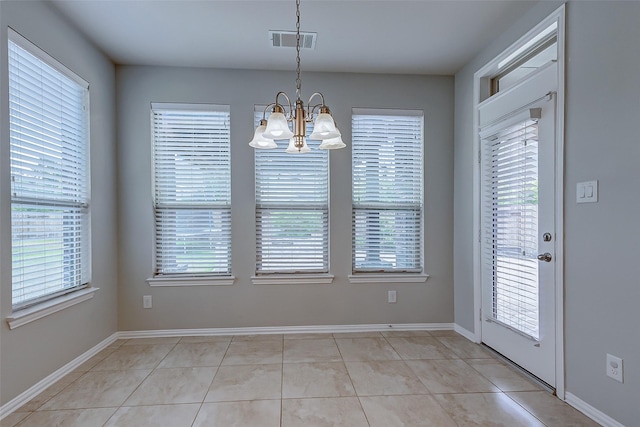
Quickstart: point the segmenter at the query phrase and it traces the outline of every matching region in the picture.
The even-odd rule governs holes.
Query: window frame
[[[419,148],[420,154],[420,175],[418,179],[420,184],[419,195],[419,214],[418,227],[414,237],[418,239],[419,248],[418,252],[419,268],[411,269],[413,271],[405,271],[393,268],[386,270],[382,268],[360,269],[356,267],[356,211],[376,209],[372,203],[370,207],[356,201],[355,180],[355,168],[358,145],[367,142],[358,140],[357,132],[352,129],[352,221],[351,227],[352,233],[352,254],[351,273],[348,280],[352,283],[387,283],[391,281],[398,283],[417,283],[426,281],[429,276],[424,271],[425,266],[424,251],[424,187],[425,167],[424,148],[425,144],[424,119],[424,110],[386,109],[352,108],[352,128],[358,116],[380,116],[389,119],[393,117],[417,117],[420,122]]]
[[[524,76],[518,78],[506,87],[500,87],[500,81],[523,66],[529,61],[535,59],[544,52],[555,45],[556,53],[556,62],[557,60],[557,34],[555,30],[532,46],[530,50],[526,50],[512,61],[503,66],[497,74],[490,78],[491,94],[494,95],[500,92],[503,92],[516,85],[521,81],[525,79],[535,72],[534,69]],[[548,63],[548,62],[536,68],[539,69],[544,68]]]
[[[154,102],[150,106],[150,126],[153,206],[154,218],[153,275],[146,280],[149,285],[155,287],[233,285],[235,278],[232,273],[233,269],[232,260],[232,241],[231,230],[232,226],[231,199],[231,128],[230,105],[187,103],[176,103]],[[213,211],[217,210],[228,211],[228,228],[224,231],[228,237],[227,242],[228,246],[227,259],[228,270],[223,272],[193,272],[177,273],[173,272],[163,273],[159,272],[158,251],[158,245],[159,234],[157,213],[159,209],[157,173],[156,142],[155,136],[156,128],[156,113],[161,111],[191,113],[200,111],[204,113],[227,113],[226,119],[228,138],[226,142],[226,151],[228,160],[226,165],[228,185],[227,193],[228,197],[225,203],[204,203],[199,207]],[[190,210],[194,207],[189,203],[185,204],[175,200],[171,202],[171,209],[180,210]]]
[[[562,56],[564,52],[563,42],[564,38],[564,25],[557,20],[546,19],[531,30],[490,62],[487,66],[483,67],[482,80],[478,102],[481,102],[493,96],[517,86],[536,72],[545,67],[551,62],[562,62]],[[527,73],[514,79],[505,87],[500,87],[500,81],[523,66],[528,62],[537,58],[547,50],[555,45],[555,60],[544,63]]]
[[[45,193],[54,195],[50,198],[39,195],[18,195],[12,187],[11,195],[12,219],[11,223],[12,249],[12,264],[15,264],[14,231],[13,208],[15,204],[47,207],[55,209],[71,209],[77,211],[73,224],[73,232],[79,241],[72,244],[72,256],[80,260],[73,262],[73,276],[77,276],[77,284],[67,287],[65,278],[59,286],[64,287],[15,303],[14,282],[12,278],[12,314],[7,320],[11,329],[20,326],[91,298],[97,289],[91,287],[91,223],[90,110],[90,96],[89,83],[46,52],[11,28],[7,28],[7,47],[9,52],[12,44],[22,51],[20,58],[27,62],[30,55],[36,60],[37,67],[54,71],[55,75],[73,85],[74,90],[80,91],[80,105],[75,105],[80,114],[72,118],[81,120],[69,127],[71,117],[66,117],[67,121],[61,121],[60,128],[51,128],[62,132],[62,125],[66,124],[65,129],[74,129],[68,134],[71,140],[76,139],[75,143],[71,145],[73,157],[62,158],[54,164],[68,172],[71,167],[80,166],[80,170],[76,169],[63,175],[58,175],[59,183],[65,184],[66,191],[54,192],[50,189]],[[62,96],[56,92],[48,98],[54,101],[52,108],[61,107]],[[11,107],[9,111],[10,130],[10,141],[14,138],[12,128],[13,117]],[[36,86],[19,89],[19,94],[32,90],[42,84],[40,79]],[[10,142],[10,152],[24,149],[24,145],[15,145]],[[10,100],[12,97],[12,71],[8,72]],[[41,177],[55,173],[55,169],[47,171],[41,168],[39,172]],[[36,187],[27,185],[23,191],[38,192]],[[21,115],[16,115],[15,120],[19,122],[23,120],[26,112]],[[16,157],[16,168],[20,168],[20,160]],[[11,54],[8,54],[8,65],[12,62]],[[14,174],[13,165],[11,169],[12,183]],[[41,122],[45,119],[41,116],[37,119]],[[16,269],[12,265],[12,277]],[[29,136],[29,129],[23,134]],[[41,278],[45,279],[50,274],[46,274]],[[47,150],[54,146],[48,145]],[[64,240],[69,238],[62,237],[64,246]]]

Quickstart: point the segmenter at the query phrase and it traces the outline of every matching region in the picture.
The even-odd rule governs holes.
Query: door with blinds
[[[545,73],[554,73],[554,64],[529,82],[516,90],[497,95],[480,105],[481,213],[482,309],[482,341],[551,386],[555,387],[556,328],[555,313],[555,107],[553,87],[549,87]]]

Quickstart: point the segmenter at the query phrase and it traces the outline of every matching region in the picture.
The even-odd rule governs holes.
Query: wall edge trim
[[[453,330],[466,338],[471,341],[475,343],[480,343],[477,339],[476,334],[464,328],[458,324],[454,324],[454,326]]]
[[[44,390],[94,356],[99,352],[114,342],[118,339],[118,332],[111,335],[63,366],[41,380],[8,402],[0,407],[0,421],[21,407]]]
[[[367,332],[388,331],[395,330],[400,331],[423,330],[449,330],[453,329],[453,323],[407,323],[405,324],[372,324],[350,325],[324,325],[290,326],[250,327],[224,328],[180,329],[153,330],[123,331],[118,332],[118,338],[123,339],[161,337],[190,336],[242,335],[311,333],[331,333],[354,332]]]
[[[565,400],[568,404],[584,414],[588,417],[606,427],[625,427],[625,426],[606,414],[569,392],[565,392]]]

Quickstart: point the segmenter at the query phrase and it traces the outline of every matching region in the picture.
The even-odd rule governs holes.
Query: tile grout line
[[[461,360],[463,362],[476,372],[482,377],[488,381],[500,391],[496,392],[491,392],[495,394],[500,394],[508,398],[513,401],[521,407],[528,413],[530,414],[536,419],[546,426],[541,420],[521,405],[507,394],[497,385],[483,374],[472,366],[471,364],[466,361],[469,359],[475,359],[473,358],[463,358],[459,356],[456,352],[439,339],[441,337],[435,337],[439,342],[450,350],[454,355],[458,356],[457,360]],[[444,406],[440,403],[439,399],[435,399],[436,393],[432,393],[436,402],[449,417],[455,423],[459,425],[451,416]],[[472,392],[470,393],[437,393],[438,395],[459,394],[484,394],[488,392]],[[486,360],[485,358],[480,360]],[[494,358],[490,358],[494,360]]]
[[[94,364],[87,371],[81,372],[80,376],[65,386],[59,391],[47,399],[38,406],[39,407],[34,410],[30,413],[38,412],[40,408],[56,396],[61,393],[70,386],[78,381],[88,373],[96,366],[112,354],[116,352],[126,341],[125,339],[118,347],[114,349]],[[101,352],[107,349],[105,347]],[[26,418],[21,421],[21,424]],[[114,345],[112,343],[110,346]],[[63,379],[61,378],[59,381]]]
[[[546,423],[535,414],[531,411],[529,410],[523,405],[519,402],[510,396],[505,392],[503,392],[504,396],[505,396],[522,408],[541,423],[542,424],[547,427],[549,427]],[[539,390],[543,392],[545,391],[541,390]]]
[[[114,412],[107,420],[103,425],[103,426],[107,424],[113,417],[123,406],[126,402],[152,374],[160,364],[175,347],[179,343],[180,339],[171,347],[171,348],[157,363],[142,380],[133,390],[131,393],[126,396],[122,402],[116,409]],[[121,369],[120,371],[126,371],[129,369]],[[118,349],[126,344],[124,342]]]
[[[344,367],[354,392],[364,416],[366,421],[369,426],[371,426],[371,424],[369,420],[366,412],[363,406],[356,388],[350,373],[346,365],[346,361],[344,359],[341,351],[339,346],[338,345],[336,340],[334,336],[333,338],[334,342],[337,348],[341,358]]]
[[[223,360],[228,350],[232,340],[232,337],[231,337],[223,354],[218,363],[216,367],[216,371],[203,397],[197,412],[191,424],[192,427],[193,427],[200,414],[205,403],[206,398],[215,378],[217,375],[221,366]],[[182,336],[178,343],[182,342]]]

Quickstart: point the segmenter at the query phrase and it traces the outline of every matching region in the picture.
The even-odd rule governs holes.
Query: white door
[[[555,388],[556,327],[555,310],[555,149],[555,87],[549,87],[549,82],[555,81],[556,64],[551,64],[520,85],[502,94],[497,94],[480,105],[481,181],[481,228],[482,296],[482,338],[483,342],[550,385]]]

